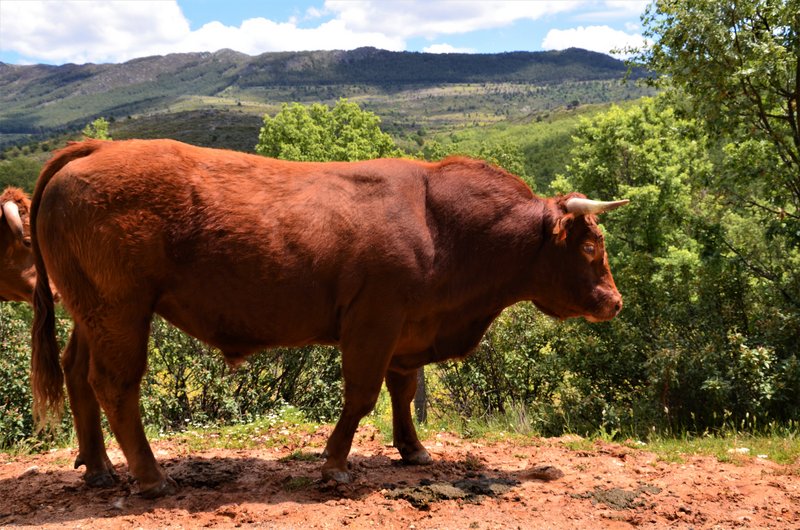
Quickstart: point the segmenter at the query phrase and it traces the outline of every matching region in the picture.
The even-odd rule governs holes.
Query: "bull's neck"
[[[496,295],[491,308],[486,309],[500,310],[517,302],[533,299],[541,279],[536,277],[537,264],[543,247],[552,231],[556,213],[554,201],[535,197],[530,203],[516,212],[513,219],[508,220],[508,230],[504,235],[503,256],[496,256],[497,262],[496,273],[492,275],[494,280],[491,289]]]
[[[520,221],[520,227],[524,226],[526,231],[525,237],[521,238],[520,246],[516,249],[519,267],[516,269],[513,281],[509,287],[509,299],[511,303],[527,300],[532,300],[536,295],[543,280],[539,275],[541,254],[546,243],[552,236],[553,229],[558,212],[558,208],[553,199],[541,198],[535,196],[526,209],[523,210],[523,215]]]

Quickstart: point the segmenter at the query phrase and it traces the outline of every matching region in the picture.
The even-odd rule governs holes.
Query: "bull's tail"
[[[93,140],[71,144],[56,152],[44,167],[38,178],[31,204],[30,223],[32,249],[37,277],[33,299],[34,313],[32,335],[31,381],[33,392],[33,415],[38,428],[60,421],[63,412],[64,392],[63,388],[64,378],[60,362],[60,350],[56,336],[54,298],[46,268],[42,257],[40,235],[37,230],[37,222],[41,200],[45,189],[54,175],[72,160],[88,156],[101,147],[104,142]]]

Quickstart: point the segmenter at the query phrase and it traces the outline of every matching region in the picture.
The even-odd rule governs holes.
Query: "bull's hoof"
[[[153,487],[140,490],[139,495],[146,499],[154,499],[175,494],[178,489],[177,483],[171,478],[167,476],[161,483]]]
[[[103,472],[91,474],[87,472],[83,477],[87,486],[94,488],[105,488],[115,486],[119,480],[118,476],[112,471],[105,471]]]
[[[339,484],[348,484],[351,482],[351,478],[350,474],[346,471],[341,470],[337,469],[322,469],[322,476],[324,481],[333,481]]]
[[[402,460],[405,464],[412,465],[429,465],[433,463],[433,459],[425,448],[420,448],[415,450],[400,450]]]
[[[101,465],[99,470],[90,470],[87,464],[87,470],[83,477],[84,481],[89,487],[96,488],[104,488],[113,486],[120,480],[111,464],[105,457],[105,466]],[[74,465],[74,470],[86,464],[80,454],[76,458]]]

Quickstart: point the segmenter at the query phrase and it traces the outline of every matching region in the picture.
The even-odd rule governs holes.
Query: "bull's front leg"
[[[327,443],[325,453],[327,458],[322,467],[323,480],[333,480],[340,483],[348,483],[351,479],[347,466],[347,458],[351,448],[354,435],[360,420],[374,408],[391,358],[400,333],[400,327],[403,319],[401,314],[392,314],[386,310],[386,297],[379,297],[377,305],[362,303],[360,307],[351,310],[343,326],[342,339],[340,344],[342,352],[342,372],[344,383],[344,407],[340,418]],[[380,307],[383,311],[376,311],[375,307]]]
[[[374,362],[374,359],[356,358],[351,354],[343,353],[343,374],[345,390],[345,397],[343,411],[327,443],[325,453],[327,458],[322,467],[322,475],[324,480],[333,480],[340,483],[349,483],[351,478],[347,468],[347,458],[351,448],[354,435],[360,420],[372,410],[378,398],[385,370],[389,355],[384,355],[387,359],[385,363]]]
[[[107,455],[101,425],[100,408],[94,392],[88,382],[89,360],[89,352],[86,340],[81,334],[80,326],[76,324],[64,353],[62,361],[79,448],[79,452],[75,462],[75,468],[85,465],[87,470],[83,478],[89,487],[106,487],[114,485],[119,480]]]
[[[391,397],[393,418],[393,443],[398,450],[404,462],[415,465],[424,465],[432,463],[432,458],[419,440],[413,422],[411,414],[411,403],[417,390],[417,369],[410,371],[393,371],[390,364],[390,368],[386,376],[386,384]]]

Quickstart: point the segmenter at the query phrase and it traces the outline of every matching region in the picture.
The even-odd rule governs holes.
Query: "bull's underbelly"
[[[320,304],[308,303],[277,304],[245,296],[234,302],[212,297],[206,300],[188,299],[182,300],[178,297],[164,296],[157,305],[155,311],[168,321],[185,332],[219,349],[227,355],[236,356],[246,355],[262,349],[281,346],[292,347],[313,344],[331,344],[337,342],[336,325],[332,310],[323,317]]]
[[[295,347],[313,344],[339,344],[341,327],[338,311],[327,302],[294,300],[292,304],[259,302],[245,298],[234,306],[224,303],[198,303],[198,299],[181,301],[171,296],[164,296],[157,305],[156,312],[177,327],[193,336],[210,344],[230,356],[245,355],[262,349],[274,347]],[[415,316],[405,321],[395,349],[395,355],[415,354],[430,349],[436,338],[439,327],[439,318]],[[356,327],[356,333],[371,333],[368,326]]]

